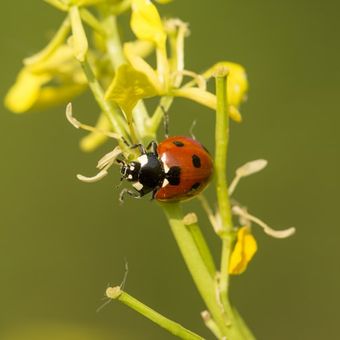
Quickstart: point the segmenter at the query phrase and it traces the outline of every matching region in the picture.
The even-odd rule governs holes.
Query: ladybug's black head
[[[123,178],[129,181],[138,181],[139,173],[141,165],[139,162],[129,162],[131,163],[124,164],[122,165],[121,170],[121,174]]]

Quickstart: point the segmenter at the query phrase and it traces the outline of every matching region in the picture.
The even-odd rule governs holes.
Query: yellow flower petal
[[[136,70],[131,66],[127,64],[122,64],[118,69],[115,77],[112,83],[108,89],[106,93],[106,98],[118,104],[127,114],[131,113],[133,109],[137,103],[140,99],[145,98],[156,96],[158,93],[157,89],[153,85],[145,74]]]
[[[217,104],[217,100],[215,95],[209,92],[199,88],[192,88],[188,87],[186,88],[185,87],[181,88],[172,90],[171,95],[179,97],[183,97],[189,99],[214,110],[216,110]],[[233,106],[229,106],[229,114],[230,118],[237,122],[242,122],[242,117],[238,110]]]
[[[226,62],[220,62],[216,64],[205,72],[203,75],[205,78],[209,78],[213,75],[216,70],[222,66],[226,67],[229,71],[227,81],[228,103],[230,106],[234,106],[233,110],[237,109],[244,100],[245,100],[248,89],[248,82],[246,73],[244,67],[238,64],[230,62],[224,61]]]
[[[71,23],[72,31],[72,45],[76,59],[81,62],[84,62],[88,48],[88,43],[86,35],[81,19],[78,7],[76,6],[72,6],[69,11]]]
[[[229,274],[235,275],[243,273],[246,269],[248,264],[251,260],[255,254],[257,250],[257,244],[255,239],[251,233],[250,227],[244,226],[238,230],[237,241],[232,252],[229,265]]]
[[[145,74],[145,75],[157,90],[159,93],[163,92],[163,87],[155,71],[146,61],[136,54],[134,53],[136,52],[132,44],[130,43],[125,43],[124,46],[124,53],[128,61],[132,66],[134,69],[140,72]]]
[[[27,69],[23,69],[19,74],[17,78],[16,82],[9,90],[5,98],[4,102],[6,107],[11,111],[15,113],[22,113],[27,111],[32,108],[39,96],[41,86],[46,83],[52,78],[47,74],[43,74],[37,75],[32,73]]]
[[[62,24],[49,43],[39,52],[32,56],[25,59],[24,58],[24,63],[26,66],[36,64],[46,60],[47,59],[61,46],[62,46],[66,38],[70,31],[71,25],[68,17],[65,18]]]
[[[104,2],[108,0],[71,0],[70,3],[71,4],[78,6],[88,6],[95,5]]]
[[[132,30],[137,37],[141,40],[145,40],[154,42],[158,47],[163,48],[165,44],[166,36],[161,19],[156,7],[152,3],[150,0],[132,0],[132,12],[130,24]]]
[[[145,58],[149,56],[154,50],[154,44],[148,41],[136,40],[137,41],[130,42],[129,45],[131,49],[131,53],[142,58]]]
[[[35,102],[32,106],[32,109],[43,110],[55,106],[67,103],[68,102],[85,91],[87,87],[86,85],[72,84],[65,84],[61,86],[50,86],[42,87],[39,92],[39,96],[37,98]]]

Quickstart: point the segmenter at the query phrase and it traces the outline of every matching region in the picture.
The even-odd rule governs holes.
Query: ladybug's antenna
[[[190,135],[194,141],[195,139],[196,141],[196,138],[193,131],[196,126],[197,121],[195,120],[194,120],[191,125],[189,131]]]
[[[163,115],[164,130],[165,138],[167,139],[169,136],[169,114],[168,112],[162,104],[161,103],[160,107],[163,112],[164,116]]]

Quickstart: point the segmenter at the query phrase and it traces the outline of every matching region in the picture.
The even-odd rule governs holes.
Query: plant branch
[[[231,313],[230,305],[227,298],[229,282],[229,275],[228,271],[230,254],[232,242],[232,233],[233,229],[231,209],[229,200],[227,178],[227,153],[229,137],[229,121],[227,97],[227,69],[221,68],[216,73],[216,89],[217,101],[215,143],[215,159],[216,181],[216,188],[218,204],[218,209],[222,222],[220,235],[222,239],[221,276],[219,285],[221,297],[224,307]]]
[[[208,308],[212,316],[222,333],[227,335],[228,331],[223,314],[223,312],[216,298],[216,289],[215,282],[211,276],[191,235],[183,222],[183,214],[180,205],[177,203],[163,203],[161,205],[166,215],[175,239],[190,273],[201,296]]]
[[[107,288],[106,294],[108,298],[112,299],[116,299],[129,307],[142,315],[166,330],[172,334],[182,339],[191,340],[203,340],[203,338],[195,333],[185,328],[180,324],[169,319],[164,316],[141,302],[122,290],[120,286],[115,287]]]
[[[96,78],[92,69],[86,58],[83,63],[81,61],[81,65],[87,78],[90,88],[99,106],[103,112],[107,117],[111,123],[114,132],[122,136],[127,137],[124,129],[117,118],[121,114],[119,107],[113,103],[109,103],[105,98],[104,92],[101,86]],[[120,142],[120,146],[124,149],[126,149],[126,145],[122,142]]]
[[[216,268],[215,263],[208,245],[200,228],[197,221],[197,217],[194,213],[190,213],[184,217],[183,222],[186,226],[189,231],[204,262],[212,278],[215,279],[216,275]]]
[[[110,60],[115,71],[119,68],[118,67],[126,62],[122,47],[122,44],[118,30],[117,21],[117,17],[113,15],[108,12],[104,11],[104,19],[103,24],[107,32],[107,36],[106,45]],[[149,118],[149,116],[141,100],[133,110],[133,118],[135,127],[138,132],[139,137],[143,137],[146,133],[145,128],[146,123]]]

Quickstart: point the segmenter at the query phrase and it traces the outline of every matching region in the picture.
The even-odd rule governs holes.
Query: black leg
[[[151,150],[157,157],[158,155],[158,153],[157,149],[158,145],[157,145],[156,141],[153,140],[147,145],[146,150]]]
[[[124,203],[124,202],[126,195],[130,195],[129,196],[137,199],[141,198],[141,195],[137,192],[130,190],[126,188],[124,188],[121,192],[119,196],[119,199],[120,203]]]
[[[116,163],[124,165],[126,165],[126,162],[125,161],[120,159],[116,159],[116,161],[115,159]]]
[[[122,136],[121,137],[121,138],[123,142],[126,146],[130,147],[130,145],[128,141]]]
[[[155,188],[152,192],[152,194],[151,201],[155,199],[155,196],[157,192],[159,189],[159,187]]]
[[[145,154],[146,152],[145,148],[142,144],[138,143],[140,144],[135,144],[129,147],[132,149],[134,149],[138,148],[141,154]]]

